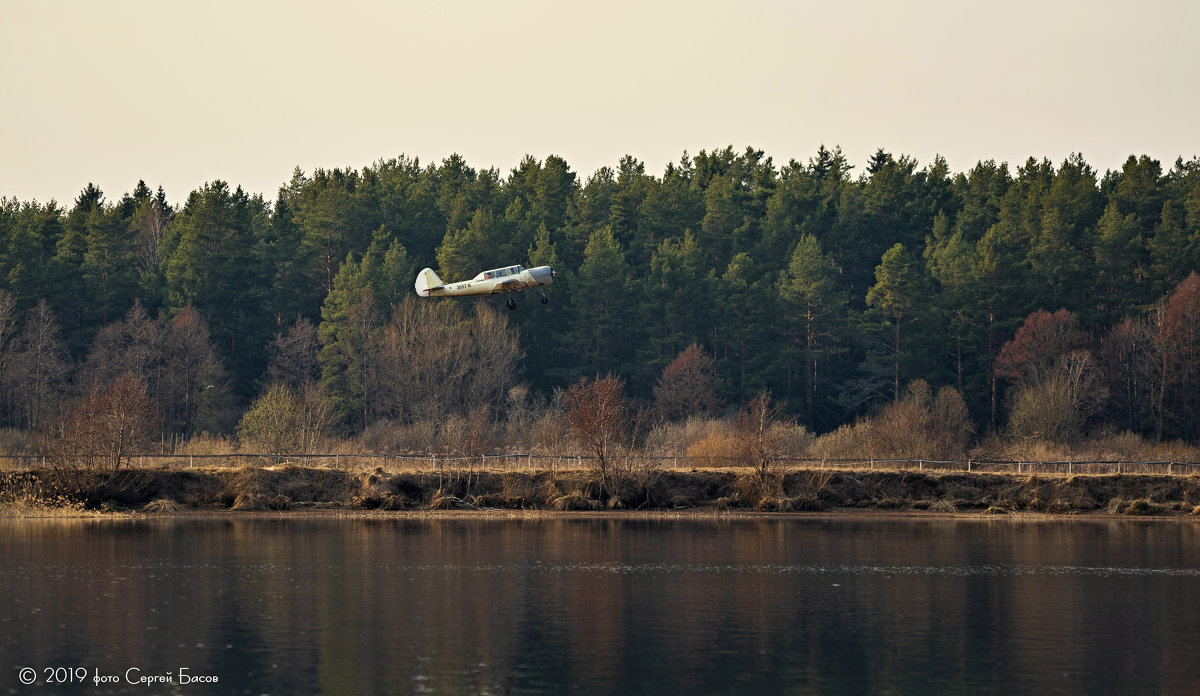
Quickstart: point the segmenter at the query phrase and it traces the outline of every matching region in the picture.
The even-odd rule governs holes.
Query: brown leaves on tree
[[[1090,342],[1089,335],[1081,328],[1078,318],[1071,312],[1061,309],[1052,314],[1042,309],[1028,316],[1012,340],[1004,344],[996,360],[995,371],[998,376],[1013,382],[1039,382],[1047,378],[1059,360],[1072,351],[1086,349]]]
[[[1200,275],[1193,271],[1177,287],[1168,300],[1164,312],[1162,326],[1164,342],[1178,367],[1179,373],[1178,377],[1182,380],[1193,378],[1200,372]]]
[[[661,416],[669,420],[681,420],[693,415],[708,413],[715,409],[720,403],[715,390],[717,379],[715,362],[694,342],[678,355],[664,370],[653,390],[655,406]]]

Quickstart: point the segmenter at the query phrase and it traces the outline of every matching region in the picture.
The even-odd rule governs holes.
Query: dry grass
[[[237,441],[231,437],[202,433],[193,436],[181,443],[176,449],[176,454],[191,455],[221,455],[238,453],[240,449]]]
[[[4,515],[74,514],[107,506],[167,513],[181,509],[271,510],[301,509],[420,510],[453,498],[482,508],[590,510],[605,509],[730,509],[801,512],[842,508],[917,509],[940,513],[960,511],[1075,513],[1106,512],[1125,515],[1190,513],[1200,509],[1200,476],[1155,470],[1129,475],[1092,473],[1070,476],[1063,472],[1023,478],[1004,473],[911,471],[897,467],[889,469],[800,467],[778,468],[763,482],[747,468],[730,470],[738,457],[732,423],[714,419],[695,419],[657,427],[646,436],[643,453],[681,452],[690,457],[694,470],[663,469],[654,458],[617,457],[605,482],[587,468],[528,470],[490,459],[491,471],[478,459],[451,461],[384,460],[351,458],[314,460],[312,465],[245,465],[236,459],[196,459],[197,468],[135,468],[114,473],[74,471],[68,481],[62,472],[37,472],[0,479],[0,505]],[[986,438],[971,452],[976,459],[1070,461],[1121,460],[1200,461],[1200,448],[1176,443],[1152,443],[1130,433],[1110,433],[1068,445]],[[861,421],[815,439],[802,428],[793,429],[785,449],[831,459],[883,457],[873,423]],[[400,448],[439,435],[436,426],[425,424],[399,428],[379,426],[359,438],[328,443],[329,451]],[[236,441],[203,435],[180,444],[179,451],[198,455],[237,454]],[[528,432],[554,424],[543,414],[527,421]],[[902,419],[891,423],[893,436],[900,432]],[[547,429],[547,443],[559,436]]]
[[[586,510],[597,510],[602,508],[602,504],[598,501],[586,495],[580,490],[575,490],[563,495],[557,497],[550,501],[550,508],[557,511]]]
[[[1104,434],[1070,443],[1057,443],[1045,441],[993,437],[982,440],[971,452],[971,457],[979,459],[1025,461],[1030,462],[1082,461],[1101,462],[1200,462],[1200,448],[1179,442],[1151,442],[1131,432]]]
[[[143,512],[150,513],[173,513],[181,511],[185,509],[182,505],[171,499],[167,498],[158,498],[145,505],[142,509]]]
[[[0,517],[40,518],[45,517],[86,517],[97,516],[102,514],[94,510],[88,510],[81,500],[58,489],[41,478],[28,472],[0,474]]]
[[[948,500],[938,500],[931,504],[928,509],[930,512],[945,513],[958,513],[958,508],[954,503]]]

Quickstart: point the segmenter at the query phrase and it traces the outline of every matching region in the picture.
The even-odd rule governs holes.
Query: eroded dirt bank
[[[294,466],[278,468],[219,468],[181,471],[130,470],[114,473],[33,471],[0,475],[0,497],[72,501],[89,509],[164,512],[195,510],[435,510],[439,509],[582,510],[626,509],[651,510],[713,509],[794,512],[863,509],[993,513],[1028,512],[1064,514],[1096,512],[1136,515],[1193,515],[1200,519],[1200,476],[1124,475],[1027,476],[987,473],[856,470],[799,470],[776,474],[764,482],[746,471],[696,469],[631,472],[604,479],[590,471],[424,472],[347,471]]]

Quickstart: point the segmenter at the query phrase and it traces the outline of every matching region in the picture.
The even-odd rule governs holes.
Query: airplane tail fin
[[[429,297],[430,291],[441,289],[444,284],[434,271],[429,268],[424,268],[418,275],[415,282],[415,288],[418,295],[422,297]]]

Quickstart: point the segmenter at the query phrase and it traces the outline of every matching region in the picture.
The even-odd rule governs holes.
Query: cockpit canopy
[[[476,276],[473,280],[481,280],[506,277],[516,275],[524,271],[524,267],[520,265],[486,271]]]

